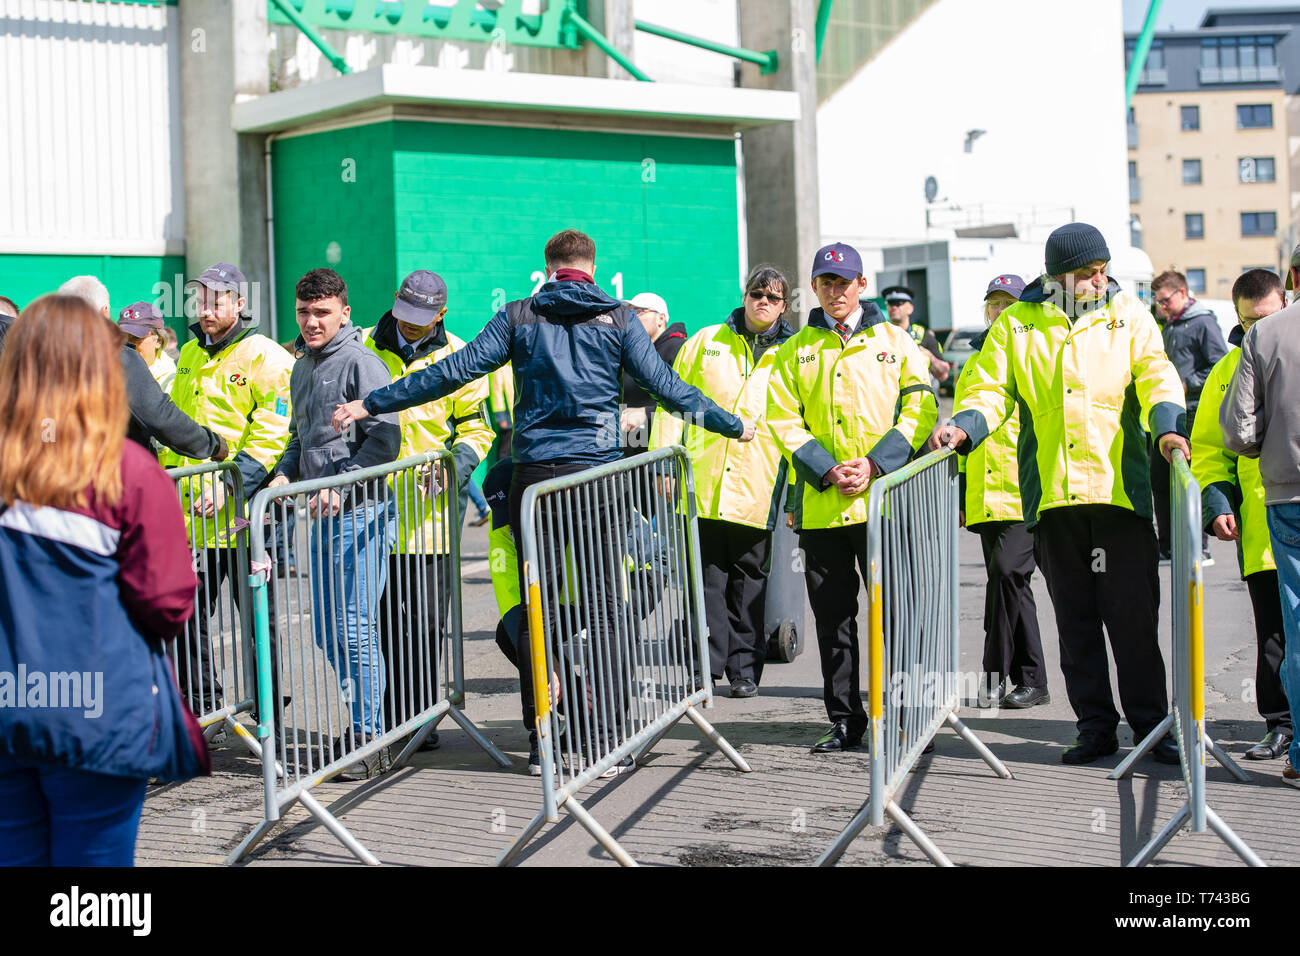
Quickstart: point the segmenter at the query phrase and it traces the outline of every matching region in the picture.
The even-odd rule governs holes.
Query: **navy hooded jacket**
[[[403,410],[444,396],[510,361],[515,381],[513,459],[517,464],[561,459],[599,464],[621,458],[619,416],[622,394],[620,374],[624,369],[664,407],[692,416],[706,429],[734,438],[743,434],[743,422],[685,383],[662,360],[631,308],[605,295],[596,284],[579,281],[558,281],[545,284],[535,297],[509,302],[465,348],[421,371],[371,393],[363,403],[371,415]]]

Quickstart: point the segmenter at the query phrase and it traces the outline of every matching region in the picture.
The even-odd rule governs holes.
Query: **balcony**
[[[1129,149],[1137,149],[1139,146],[1139,140],[1138,125],[1132,121],[1127,124],[1127,145]]]
[[[1168,73],[1166,69],[1161,68],[1143,70],[1139,75],[1139,86],[1163,86],[1168,84]]]
[[[1201,84],[1282,82],[1282,71],[1280,66],[1239,67],[1201,67],[1198,72]]]

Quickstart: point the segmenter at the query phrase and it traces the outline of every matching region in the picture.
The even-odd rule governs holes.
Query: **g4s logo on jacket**
[[[248,381],[246,377],[237,373],[231,373],[228,379],[230,383],[240,386],[246,386]]]
[[[878,362],[890,364],[897,364],[897,355],[883,351],[877,354],[876,358]]]
[[[1125,327],[1125,320],[1121,318],[1115,318],[1106,324],[1105,329],[1112,331],[1116,329]]]

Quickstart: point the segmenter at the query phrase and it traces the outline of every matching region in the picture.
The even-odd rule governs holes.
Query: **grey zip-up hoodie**
[[[1161,327],[1166,354],[1177,369],[1186,390],[1186,403],[1189,410],[1198,404],[1203,385],[1213,367],[1228,351],[1215,314],[1210,308],[1193,299],[1178,318],[1167,322]]]
[[[400,451],[400,432],[397,413],[374,415],[355,424],[351,442],[347,438],[348,428],[342,434],[335,432],[330,422],[337,405],[363,397],[391,382],[384,362],[363,344],[363,332],[355,326],[348,323],[320,350],[307,349],[301,335],[295,342],[297,358],[290,379],[292,406],[289,443],[275,471],[293,480],[309,480],[395,461]]]
[[[1266,506],[1300,503],[1300,302],[1256,322],[1242,339],[1240,363],[1220,409],[1220,423],[1226,448],[1246,457],[1258,458]]]

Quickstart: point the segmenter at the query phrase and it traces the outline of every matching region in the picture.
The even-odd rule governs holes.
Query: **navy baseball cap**
[[[834,243],[818,250],[815,257],[811,274],[813,279],[822,274],[832,274],[852,281],[863,273],[861,256],[854,248],[844,243]]]
[[[443,279],[434,272],[426,270],[417,270],[406,276],[402,282],[391,310],[395,318],[402,322],[422,327],[430,326],[436,321],[447,301],[447,288]]]
[[[118,322],[119,327],[123,332],[138,337],[143,337],[155,331],[163,329],[164,323],[162,313],[151,303],[142,301],[133,304],[121,310]]]
[[[241,294],[248,288],[248,283],[243,273],[235,266],[229,263],[218,263],[205,270],[196,278],[187,283],[187,287],[191,287],[197,283],[215,291],[229,291]]]
[[[996,292],[1004,292],[1019,300],[1027,284],[1018,275],[1010,274],[1004,274],[996,277],[990,282],[986,291],[985,300]]]

